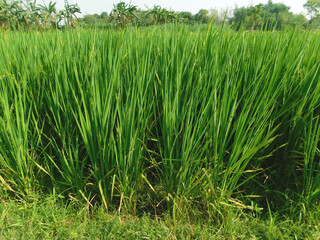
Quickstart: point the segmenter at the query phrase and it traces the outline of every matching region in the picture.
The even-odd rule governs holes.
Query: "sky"
[[[234,9],[235,5],[239,7],[252,5],[256,5],[260,3],[267,3],[268,0],[206,0],[142,0],[131,0],[131,4],[138,6],[138,8],[142,9],[153,8],[154,5],[159,5],[162,7],[176,11],[188,11],[193,13],[193,14],[197,13],[200,9],[214,9],[218,10],[225,9]],[[114,3],[120,2],[120,0],[69,0],[68,2],[71,4],[78,4],[81,10],[83,15],[88,14],[98,13],[99,14],[104,11],[109,13],[112,9]],[[283,3],[291,7],[291,11],[295,13],[299,13],[304,12],[303,5],[307,0],[273,0],[274,3]],[[64,0],[53,0],[53,2],[57,2],[57,9],[59,10],[63,8],[64,4]],[[36,2],[40,3],[43,1],[47,4],[50,0],[39,0]],[[130,3],[130,0],[126,0],[125,3]]]

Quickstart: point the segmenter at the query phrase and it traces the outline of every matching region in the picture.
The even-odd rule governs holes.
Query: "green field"
[[[145,28],[129,28],[119,30],[77,29],[45,31],[7,31],[0,34],[0,190],[2,202],[29,201],[35,197],[61,196],[65,205],[87,205],[88,212],[97,208],[111,214],[116,212],[121,216],[141,216],[146,214],[156,219],[170,218],[174,222],[199,220],[220,226],[231,212],[241,213],[244,219],[260,216],[266,219],[276,215],[283,219],[286,215],[300,227],[313,216],[309,226],[315,239],[320,235],[318,222],[320,214],[312,214],[319,210],[320,188],[320,42],[319,33],[296,30],[267,32],[236,32],[224,27],[209,26],[164,25]],[[4,218],[8,210],[3,210],[1,220],[10,225]],[[304,239],[302,234],[296,239]]]

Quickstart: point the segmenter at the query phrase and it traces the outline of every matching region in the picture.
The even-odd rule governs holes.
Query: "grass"
[[[264,218],[250,214],[246,215],[240,212],[234,211],[230,211],[222,223],[207,222],[203,220],[199,219],[190,222],[180,221],[175,221],[169,216],[155,220],[151,215],[144,215],[139,217],[130,215],[120,216],[118,213],[106,214],[104,207],[97,207],[88,211],[88,204],[70,204],[66,206],[65,201],[59,196],[53,195],[47,198],[34,197],[28,201],[2,201],[0,205],[0,231],[1,239],[112,239],[221,239],[320,239],[319,219],[320,213],[319,209],[315,209],[313,214],[307,216],[302,222],[301,219],[293,220],[291,218],[279,217],[272,215]]]
[[[107,212],[140,216],[146,213],[161,217],[168,216],[175,221],[191,221],[198,218],[219,223],[225,221],[230,211],[267,215],[270,211],[272,217],[290,215],[289,222],[298,217],[305,219],[319,204],[320,185],[319,116],[320,93],[319,70],[320,45],[318,33],[295,30],[276,32],[234,32],[222,26],[218,28],[210,25],[199,29],[182,25],[169,25],[145,28],[130,28],[118,30],[76,29],[72,30],[39,32],[6,31],[1,34],[0,45],[0,171],[1,192],[10,199],[26,199],[38,194],[49,196],[55,194],[63,196],[65,202],[72,201],[86,203],[92,208],[100,206]]]

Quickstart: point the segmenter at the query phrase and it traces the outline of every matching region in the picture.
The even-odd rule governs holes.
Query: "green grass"
[[[149,215],[144,215],[139,217],[130,215],[122,216],[116,213],[106,214],[103,207],[90,208],[87,204],[73,204],[66,206],[61,196],[53,196],[44,199],[37,198],[29,199],[29,201],[2,201],[0,205],[0,239],[100,239],[308,239],[312,240],[320,238],[320,230],[319,225],[320,217],[320,213],[319,209],[315,209],[312,215],[308,215],[304,220],[298,219],[294,220],[284,217],[269,216],[262,218],[261,216],[245,215],[239,211],[231,211],[225,216],[225,220],[221,223],[209,222],[200,219],[188,221],[175,221],[169,216],[162,218],[155,218]]]
[[[168,25],[157,27],[114,30],[77,29],[64,31],[30,32],[9,31],[1,33],[0,44],[0,173],[1,191],[12,199],[26,199],[36,194],[52,195],[53,191],[69,199],[103,207],[106,211],[132,214],[137,217],[146,212],[161,216],[168,215],[175,220],[200,218],[222,222],[230,209],[246,211],[266,215],[269,210],[283,216],[288,213],[293,219],[301,215],[304,219],[314,206],[319,206],[320,186],[319,116],[320,92],[319,72],[320,44],[318,33],[295,30],[278,32],[235,32],[223,27],[217,28],[209,24],[207,28],[197,28],[180,25]]]

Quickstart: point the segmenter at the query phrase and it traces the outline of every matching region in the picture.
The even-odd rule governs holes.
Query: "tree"
[[[320,12],[320,0],[308,0],[304,5],[304,7],[307,11],[308,13],[312,18],[317,17],[319,16]]]
[[[308,21],[305,15],[303,14],[296,14],[298,15],[294,15],[292,20],[292,24],[295,25],[297,25],[305,27],[307,26]]]
[[[61,11],[60,12],[59,14],[60,16],[65,18],[66,24],[68,26],[75,27],[76,25],[76,21],[77,17],[76,15],[77,13],[81,13],[79,6],[76,4],[69,4],[67,0],[65,0],[65,9]]]
[[[310,17],[311,17],[310,22],[311,25],[315,27],[319,27],[320,23],[320,0],[308,0],[304,5],[304,7],[307,11]]]
[[[26,10],[28,13],[29,23],[30,25],[35,24],[38,30],[40,30],[40,18],[41,20],[40,7],[36,5],[36,0],[32,1],[26,1],[25,6]]]
[[[39,9],[41,13],[41,21],[44,28],[46,28],[47,24],[48,23],[49,23],[53,26],[51,27],[57,27],[57,11],[55,5],[57,4],[50,1],[48,5],[39,5],[40,7]]]
[[[267,29],[271,29],[275,28],[280,29],[292,23],[293,21],[293,14],[289,11],[291,7],[284,5],[286,4],[278,3],[274,3],[270,0],[268,2],[268,3],[263,6],[262,17],[265,24],[264,23],[264,28]]]
[[[261,13],[263,8],[263,4],[260,4],[249,8],[248,14],[245,19],[245,21],[247,28],[254,29],[258,28],[261,26],[262,22],[262,18]]]
[[[68,25],[75,26],[75,19],[77,18],[76,14],[80,13],[80,9],[77,4],[70,4],[65,0],[65,9],[57,13],[56,6],[55,2],[51,1],[47,4],[40,5],[36,3],[36,0],[0,0],[0,26],[2,29],[6,29],[10,27],[12,29],[17,29],[21,27],[28,29],[33,26],[36,26],[38,30],[43,29],[50,27],[56,28],[59,27],[59,23],[64,19],[67,26]]]
[[[96,24],[98,20],[96,16],[94,15],[85,15],[82,19],[82,20],[85,24],[90,25]]]
[[[209,11],[205,9],[201,9],[195,16],[195,20],[200,23],[209,23],[210,19],[209,15]]]
[[[101,19],[108,19],[109,18],[109,14],[106,12],[102,12],[99,17]]]
[[[259,28],[262,22],[262,18],[261,14],[262,12],[263,6],[264,5],[260,4],[259,5],[246,7],[242,7],[240,8],[236,7],[234,11],[233,17],[229,19],[231,23],[238,31],[241,26],[242,26],[247,29],[254,29]]]
[[[163,8],[157,5],[155,5],[153,9],[149,10],[146,16],[152,16],[154,24],[164,24],[168,22],[174,22],[177,18],[178,17],[173,11],[169,11],[165,8]]]
[[[286,26],[295,25],[297,22],[294,15],[290,10],[290,7],[284,4],[280,3],[274,3],[270,0],[265,5],[261,4],[254,6],[245,7],[239,8],[236,7],[232,18],[230,18],[230,21],[235,28],[238,29],[242,26],[247,29],[256,29],[262,27],[264,30],[281,29]],[[300,16],[301,22],[302,20]]]
[[[195,20],[194,17],[191,12],[180,12],[179,15],[180,22],[186,23],[188,24],[192,24],[194,21]]]
[[[137,10],[137,7],[133,5],[124,3],[125,2],[121,2],[117,4],[116,4],[110,14],[110,22],[115,21],[118,26],[123,27],[132,24],[134,19],[138,19],[134,12]]]
[[[18,29],[22,24],[26,25],[27,23],[27,15],[26,11],[20,1],[11,1],[9,2],[5,0],[0,1],[0,20],[2,27],[2,28],[6,28],[10,27],[12,29]]]

